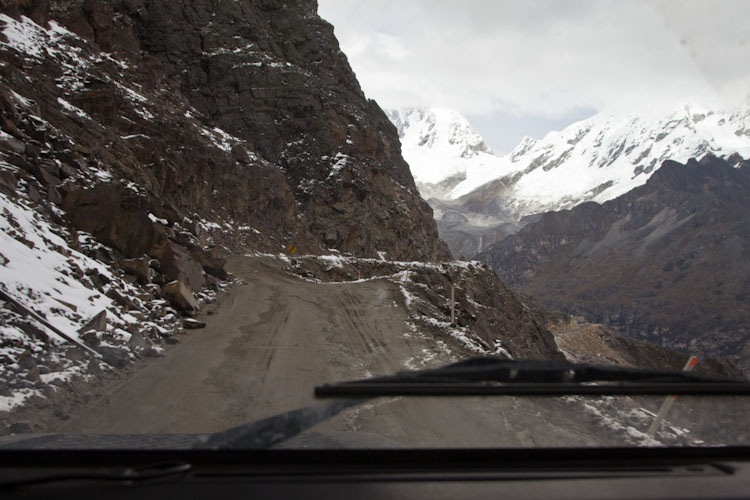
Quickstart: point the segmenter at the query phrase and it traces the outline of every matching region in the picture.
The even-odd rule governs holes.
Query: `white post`
[[[451,285],[451,325],[455,326],[455,289],[454,285]]]
[[[648,434],[652,437],[655,436],[663,420],[670,410],[677,397],[678,396],[667,396],[664,401],[661,408],[648,430]],[[683,369],[683,371],[690,371],[697,363],[699,359],[695,356],[690,356]]]

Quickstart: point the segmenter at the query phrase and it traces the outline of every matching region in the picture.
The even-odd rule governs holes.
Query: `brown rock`
[[[17,188],[17,184],[18,180],[14,174],[8,171],[4,170],[0,170],[0,187],[4,192],[8,194],[15,193]]]
[[[49,202],[59,206],[62,204],[62,197],[58,189],[54,185],[49,185],[47,189],[47,199]]]
[[[122,259],[117,262],[118,267],[128,273],[133,275],[137,278],[139,283],[143,285],[150,284],[152,280],[152,272],[150,268],[150,259],[146,256],[136,259]]]
[[[228,274],[224,268],[226,261],[221,250],[217,246],[209,250],[204,250],[199,247],[193,247],[190,252],[191,256],[202,266],[206,273],[208,273],[222,280],[226,280],[228,278]]]
[[[49,170],[53,170],[45,165],[43,166],[34,167],[33,172],[34,176],[36,177],[43,186],[57,186],[62,182],[60,178],[53,172]]]
[[[96,347],[100,344],[100,340],[97,335],[97,331],[93,330],[88,330],[83,333],[79,334],[80,340],[86,345],[90,347]]]
[[[150,340],[146,337],[139,331],[136,331],[132,333],[131,337],[128,342],[128,345],[133,349],[144,350],[151,347],[152,344]]]
[[[24,142],[9,135],[2,135],[0,138],[0,149],[13,152],[19,154],[24,154],[26,150],[26,146]]]
[[[92,233],[101,243],[115,248],[127,257],[136,257],[147,253],[157,239],[157,230],[148,216],[148,205],[146,199],[142,197],[118,183],[111,183],[98,186],[92,189],[84,189],[72,191],[66,195],[63,205],[67,217],[77,229]]]
[[[105,332],[108,324],[107,318],[107,314],[106,310],[102,310],[87,322],[79,331],[79,333],[84,333],[93,330],[99,332]]]
[[[26,375],[26,379],[33,382],[37,382],[37,381],[41,380],[39,367],[35,364],[28,370],[28,371]]]
[[[165,238],[161,238],[154,246],[151,250],[150,254],[159,260],[159,268],[169,281],[179,280],[189,287],[192,291],[199,291],[205,282],[204,272],[202,266],[192,258],[188,250],[174,242]]]
[[[189,318],[185,318],[184,320],[183,318],[183,327],[186,329],[201,329],[206,327],[206,323],[205,322]]]
[[[130,359],[130,356],[127,350],[122,348],[109,346],[100,346],[96,349],[101,355],[104,362],[116,368],[121,368],[127,365]]]
[[[36,364],[29,349],[25,349],[18,359],[17,362],[22,368],[29,369],[36,365]]]
[[[136,308],[136,305],[127,297],[123,295],[114,288],[110,287],[105,294],[108,297],[112,299],[117,303],[127,309],[131,309]]]
[[[169,301],[177,308],[185,312],[192,313],[198,310],[199,306],[189,287],[180,281],[176,280],[165,285],[162,289],[163,292]]]

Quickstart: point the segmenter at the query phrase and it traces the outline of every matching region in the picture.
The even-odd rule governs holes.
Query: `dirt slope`
[[[192,334],[177,348],[124,383],[82,416],[73,420],[65,429],[86,432],[211,432],[313,403],[313,386],[329,381],[387,373],[403,368],[407,355],[413,351],[409,338],[402,335],[406,318],[404,311],[396,306],[392,285],[383,279],[353,285],[339,284],[312,284],[284,275],[260,258],[237,258],[229,263],[229,270],[247,282],[233,288],[217,305],[215,313],[205,317],[207,327]]]

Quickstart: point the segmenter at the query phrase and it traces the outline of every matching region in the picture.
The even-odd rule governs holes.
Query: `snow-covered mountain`
[[[403,144],[403,154],[410,166],[422,196],[430,200],[442,236],[454,254],[469,257],[520,228],[524,216],[555,210],[568,209],[587,201],[606,202],[644,184],[663,161],[670,159],[683,163],[692,158],[700,158],[708,154],[731,160],[734,155],[750,158],[750,105],[740,109],[725,111],[700,110],[693,107],[686,107],[661,117],[612,115],[600,114],[573,124],[559,132],[550,132],[542,139],[525,138],[509,155],[497,156],[489,149],[479,135],[458,112],[446,110],[423,110],[389,111],[389,116],[396,125]]]
[[[410,167],[412,174],[423,197],[440,199],[449,197],[456,185],[466,180],[467,173],[494,169],[499,159],[487,145],[481,136],[458,111],[442,108],[405,108],[385,110],[387,115],[397,128],[402,145],[402,152]]]
[[[687,107],[661,118],[649,118],[635,115],[627,116],[598,115],[570,126],[560,132],[551,132],[542,140],[525,139],[505,160],[509,162],[505,192],[506,208],[518,216],[547,211],[571,208],[585,201],[604,202],[615,198],[645,183],[656,168],[668,159],[683,163],[692,158],[701,158],[708,153],[726,159],[737,153],[745,159],[750,155],[750,107],[729,111],[710,111]],[[454,196],[462,194],[475,186],[459,186]]]
[[[662,117],[629,116],[600,114],[573,124],[559,132],[551,132],[539,140],[527,137],[511,153],[504,156],[495,156],[478,134],[458,112],[446,110],[426,110],[388,111],[389,116],[396,125],[403,144],[403,153],[408,162],[424,196],[448,200],[456,200],[480,188],[485,200],[490,195],[485,184],[497,179],[492,188],[502,200],[501,205],[516,218],[535,213],[570,208],[585,201],[603,202],[617,197],[646,182],[656,166],[668,158],[682,163],[693,157],[700,158],[709,152],[718,157],[727,158],[736,153],[746,158],[750,155],[750,106],[729,111],[712,111],[686,107]]]

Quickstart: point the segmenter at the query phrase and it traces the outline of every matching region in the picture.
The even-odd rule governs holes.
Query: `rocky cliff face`
[[[374,101],[366,100],[333,34],[333,27],[318,17],[315,1],[293,2],[177,1],[112,1],[113,9],[129,18],[142,49],[159,60],[167,77],[178,83],[180,91],[198,112],[230,134],[246,140],[248,149],[282,170],[294,200],[294,231],[330,247],[360,255],[375,255],[376,250],[386,251],[395,258],[413,260],[443,258],[429,207],[420,200],[407,166],[401,156],[397,132]]]
[[[748,319],[750,228],[748,221],[750,186],[750,173],[747,164],[735,169],[724,160],[708,157],[699,163],[692,159],[685,165],[666,161],[643,186],[604,204],[585,203],[570,211],[550,212],[479,256],[492,264],[509,284],[556,308],[613,326],[633,337],[699,354],[727,356],[746,371],[750,366]]]
[[[122,366],[139,357],[162,354],[159,344],[176,341],[174,334],[196,324],[184,319],[212,297],[226,278],[223,258],[230,252],[260,251],[276,254],[293,244],[303,254],[318,254],[332,249],[356,255],[427,261],[447,258],[428,205],[420,198],[400,150],[397,132],[377,105],[365,98],[333,34],[333,28],[316,15],[316,2],[241,1],[0,0],[0,276],[3,286],[0,307],[0,412],[82,373],[94,373],[98,366]]]
[[[360,255],[375,255],[380,249],[399,259],[435,259],[445,256],[427,205],[420,199],[401,153],[396,130],[374,102],[366,100],[334,37],[332,27],[317,17],[315,1],[286,5],[280,2],[108,1],[76,0],[63,2],[25,2],[8,4],[5,34],[10,64],[3,67],[8,116],[20,140],[31,147],[31,152],[54,156],[71,175],[54,175],[54,187],[83,171],[79,163],[105,171],[113,180],[131,182],[164,211],[168,221],[202,218],[214,224],[253,227],[264,236],[245,238],[244,246],[273,248],[294,242],[301,250],[314,253],[330,247]],[[22,124],[24,110],[9,92],[15,92],[34,107],[33,111],[76,147],[52,144],[48,148],[35,123]],[[24,50],[24,39],[40,49],[35,53]],[[33,16],[38,23],[21,19],[23,14]]]

